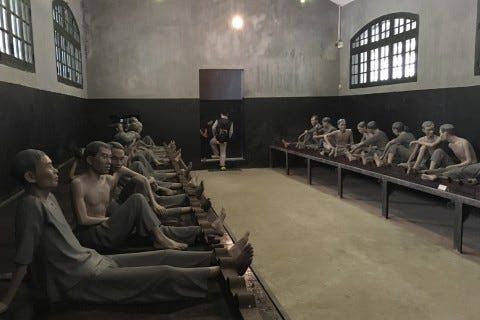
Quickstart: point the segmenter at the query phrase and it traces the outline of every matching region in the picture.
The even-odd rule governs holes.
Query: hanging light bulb
[[[239,30],[243,29],[244,25],[244,21],[242,16],[238,15],[236,15],[232,17],[231,21],[231,25],[235,30]]]

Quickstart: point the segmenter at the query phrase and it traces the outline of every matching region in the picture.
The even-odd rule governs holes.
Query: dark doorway
[[[202,145],[201,152],[201,156],[202,162],[213,162],[218,160],[211,159],[212,151],[209,142],[212,137],[212,126],[215,121],[220,118],[220,113],[224,112],[228,113],[229,118],[233,123],[233,135],[227,146],[227,161],[236,161],[244,159],[244,121],[243,98],[242,86],[243,70],[239,69],[200,69],[199,74],[200,108],[200,129],[203,133],[207,129],[208,137],[200,136]]]

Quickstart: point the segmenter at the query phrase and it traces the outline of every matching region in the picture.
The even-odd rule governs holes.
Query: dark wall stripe
[[[175,139],[182,148],[184,160],[192,161],[198,169],[200,161],[200,142],[199,138],[200,102],[196,99],[83,99],[0,82],[0,93],[3,98],[3,114],[0,118],[0,127],[3,142],[0,146],[0,168],[3,178],[0,182],[0,195],[4,197],[15,191],[9,172],[12,157],[19,150],[30,147],[43,149],[58,162],[70,158],[72,145],[83,145],[92,140],[110,140],[114,131],[107,126],[111,115],[139,114],[144,124],[144,133],[150,135],[159,142]],[[308,126],[311,114],[317,114],[321,117],[329,116],[335,121],[339,118],[346,118],[351,128],[355,128],[357,121],[376,120],[381,128],[392,137],[390,126],[395,121],[404,121],[418,137],[421,123],[426,120],[432,120],[438,125],[449,122],[455,125],[459,136],[469,139],[478,152],[480,148],[480,113],[477,109],[480,99],[480,86],[470,87],[334,97],[280,98],[252,98],[243,100],[245,139],[245,166],[258,167],[268,166],[268,145],[284,137],[294,139]]]
[[[18,85],[0,82],[0,94],[2,101],[0,124],[1,141],[0,146],[0,172],[2,179],[0,179],[0,198],[4,198],[17,190],[15,183],[10,175],[11,161],[16,152],[26,148],[35,148],[43,150],[58,164],[71,156],[71,150],[74,145],[84,143],[82,138],[87,127],[83,110],[86,103],[84,99],[25,87]]]

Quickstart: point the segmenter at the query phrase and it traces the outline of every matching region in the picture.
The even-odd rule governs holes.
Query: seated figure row
[[[357,124],[357,129],[362,138],[358,143],[354,143],[352,130],[347,128],[346,119],[337,120],[338,129],[333,126],[329,117],[322,118],[321,125],[318,121],[319,117],[315,115],[310,118],[312,128],[305,130],[294,143],[282,140],[284,147],[291,147],[302,149],[318,150],[320,154],[337,157],[344,156],[350,161],[361,160],[364,165],[373,162],[378,167],[396,165],[406,168],[406,174],[421,173],[421,178],[425,180],[447,179],[464,181],[475,184],[480,176],[480,164],[477,164],[477,156],[470,142],[464,138],[458,137],[452,124],[442,124],[436,135],[435,124],[431,121],[425,121],[422,125],[423,137],[417,139],[402,122],[394,122],[391,129],[396,138],[389,140],[385,132],[379,129],[375,121],[366,122],[362,121]],[[442,141],[448,142],[448,147],[451,152],[444,150],[441,146]]]
[[[159,147],[147,142],[138,135],[128,145],[131,158],[144,155],[137,166],[150,166],[150,175],[146,176],[127,167],[127,159],[125,146],[116,142],[106,143],[97,140],[88,144],[71,172],[71,193],[73,209],[78,224],[73,231],[67,222],[60,206],[52,192],[58,185],[58,171],[47,154],[40,150],[32,149],[23,150],[16,155],[13,162],[13,175],[24,187],[24,194],[20,200],[15,218],[16,265],[9,288],[0,301],[0,313],[6,312],[28,270],[31,278],[47,299],[52,302],[63,301],[97,303],[148,303],[172,301],[204,297],[208,292],[208,279],[218,277],[221,266],[234,268],[240,276],[245,273],[253,258],[253,248],[248,242],[249,232],[224,252],[225,257],[218,257],[214,251],[188,251],[188,245],[200,241],[209,241],[210,236],[223,234],[224,209],[216,220],[206,225],[181,225],[183,215],[202,212],[198,205],[208,210],[209,203],[202,202],[203,185],[193,179],[186,188],[165,188],[170,194],[159,195],[156,191],[159,182],[176,183],[177,174],[171,165],[173,161],[179,161],[181,157],[173,141],[166,147]],[[153,251],[103,255],[96,250],[112,253],[137,244],[130,241],[133,236],[139,236],[152,246]],[[190,203],[186,191],[197,196],[198,204]],[[166,154],[177,151],[177,157],[172,161]],[[79,162],[83,164],[83,170],[77,174],[76,169]],[[150,160],[146,159],[145,154],[151,156]],[[182,173],[188,175],[188,168]]]

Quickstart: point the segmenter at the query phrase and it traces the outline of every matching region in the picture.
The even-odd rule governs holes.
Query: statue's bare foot
[[[284,147],[287,148],[289,147],[289,143],[284,139],[281,140],[283,141],[281,141]]]
[[[421,177],[422,180],[435,181],[438,177],[436,175],[430,174],[422,174]]]
[[[242,238],[241,238],[231,247],[228,250],[229,255],[234,258],[238,257],[241,253],[243,249],[248,243],[250,232],[247,231]]]
[[[248,268],[251,264],[253,259],[253,247],[249,244],[247,244],[243,249],[241,253],[234,260],[235,269],[240,276],[244,275]]]
[[[349,152],[351,151],[345,151],[345,154],[347,158],[350,162],[355,160],[354,156]]]
[[[362,163],[363,165],[367,165],[368,162],[367,157],[366,155],[362,153],[361,156]]]
[[[374,157],[374,161],[377,167],[379,167],[383,166],[383,162],[377,154],[375,152],[373,159]]]
[[[222,208],[221,214],[213,221],[211,225],[213,229],[214,229],[216,234],[221,235],[223,235],[224,234],[223,225],[226,215],[225,209]]]
[[[156,239],[153,244],[154,248],[157,249],[163,249],[182,250],[186,250],[188,246],[187,244],[175,241],[166,237],[165,237],[161,239]]]

